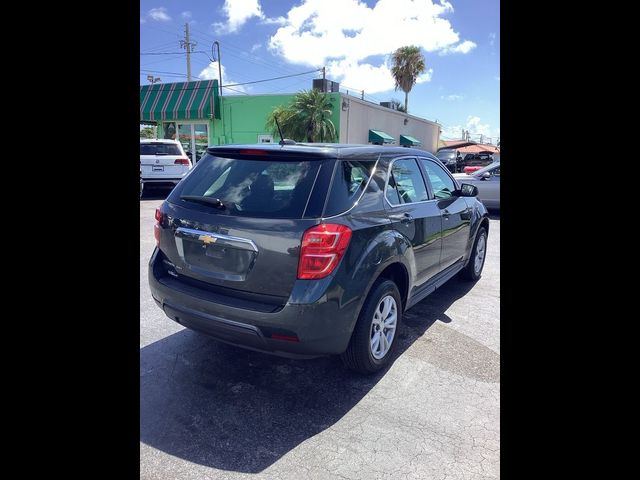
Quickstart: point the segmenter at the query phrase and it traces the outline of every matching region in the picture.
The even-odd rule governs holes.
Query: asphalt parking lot
[[[183,328],[167,318],[151,299],[147,281],[147,263],[154,246],[153,229],[154,209],[162,203],[159,195],[140,201],[140,479],[234,479],[238,478],[297,479],[499,479],[500,393],[500,215],[492,215],[486,263],[481,281],[471,285],[454,279],[405,314],[405,328],[392,367],[369,378],[346,371],[338,358],[290,360],[235,348]]]

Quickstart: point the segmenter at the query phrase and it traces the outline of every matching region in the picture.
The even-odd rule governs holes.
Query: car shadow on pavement
[[[140,349],[140,441],[161,451],[191,462],[223,470],[247,473],[259,473],[306,440],[329,428],[353,408],[377,383],[385,374],[386,370],[371,376],[363,376],[347,370],[336,356],[309,360],[286,359],[229,346],[189,330],[183,330]],[[475,284],[453,279],[406,313],[405,327],[400,331],[395,358],[401,355],[436,322],[452,322],[445,314],[452,303],[466,294]]]

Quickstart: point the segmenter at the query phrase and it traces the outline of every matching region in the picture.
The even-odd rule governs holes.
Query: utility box
[[[324,79],[313,79],[312,88],[325,92],[339,92],[339,82],[335,82],[330,80]]]

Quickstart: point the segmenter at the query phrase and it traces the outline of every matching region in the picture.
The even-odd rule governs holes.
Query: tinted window
[[[443,159],[449,159],[456,158],[456,154],[455,151],[441,151],[437,153],[437,158],[442,160]]]
[[[140,155],[183,155],[179,148],[176,144],[158,143],[140,143]]]
[[[414,159],[403,159],[394,162],[391,169],[391,174],[388,183],[386,194],[390,203],[395,205],[405,203],[409,203],[428,200],[428,197],[425,184],[418,165]]]
[[[369,180],[374,170],[376,161],[338,161],[336,167],[333,182],[324,215],[327,216],[337,215],[350,209],[360,197]]]
[[[454,182],[444,169],[435,163],[426,159],[422,159],[423,165],[427,173],[436,199],[442,199],[451,197],[453,192],[456,188]]]
[[[321,161],[292,161],[242,160],[216,157],[206,154],[200,161],[181,187],[175,190],[169,200],[175,203],[180,202],[179,195],[191,195],[218,198],[228,207],[221,212],[232,215],[268,218],[301,218],[315,180]],[[190,203],[197,209],[198,204]]]

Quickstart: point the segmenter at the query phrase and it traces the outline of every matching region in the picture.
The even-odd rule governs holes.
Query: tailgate
[[[176,273],[209,284],[259,294],[288,298],[296,280],[301,239],[305,230],[318,223],[318,220],[307,219],[301,220],[246,218],[199,212],[176,205],[167,203],[167,228],[162,230],[160,248],[174,268]]]

